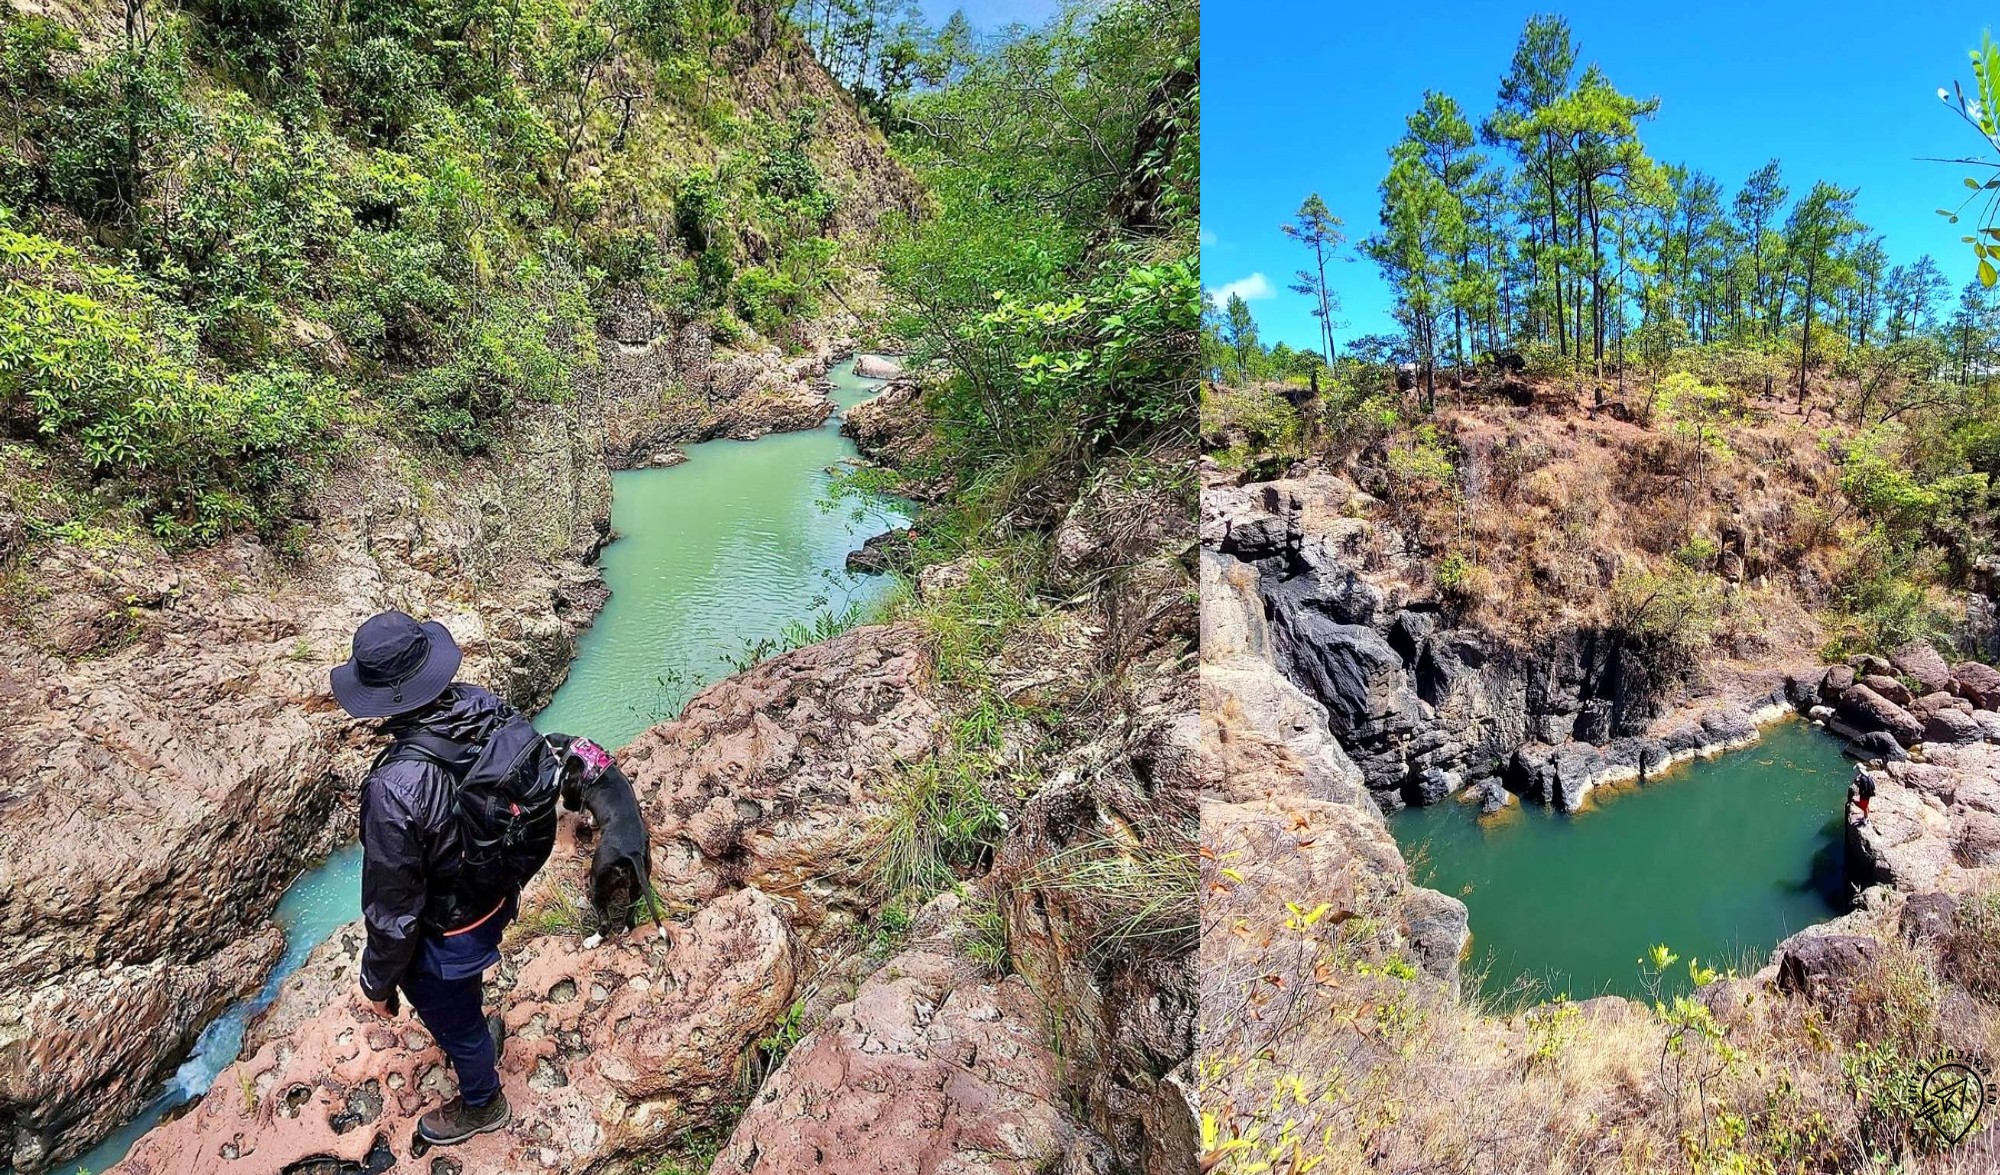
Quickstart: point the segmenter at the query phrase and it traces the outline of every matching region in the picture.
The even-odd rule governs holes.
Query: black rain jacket
[[[453,798],[456,779],[445,767],[426,758],[384,761],[371,772],[362,788],[360,824],[364,851],[361,892],[367,938],[360,967],[360,985],[369,999],[386,999],[402,979],[424,938],[472,923],[491,911],[507,894],[462,894],[456,884],[461,848]],[[381,728],[399,741],[420,730],[461,747],[457,768],[469,768],[490,735],[513,714],[508,705],[484,688],[456,682],[437,700],[417,713],[391,718]]]

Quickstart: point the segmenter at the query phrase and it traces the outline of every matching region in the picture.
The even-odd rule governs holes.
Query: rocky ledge
[[[664,943],[647,924],[589,947],[566,923],[581,898],[588,840],[567,816],[551,866],[531,885],[496,978],[511,1038],[501,1069],[515,1118],[507,1128],[450,1151],[414,1155],[415,1120],[453,1092],[449,1067],[415,1020],[377,1021],[356,1005],[352,976],[362,935],[352,926],[324,946],[247,1037],[246,1053],[190,1112],[145,1136],[118,1169],[123,1175],[367,1171],[624,1173],[651,1169],[686,1130],[729,1130],[713,1171],[774,1173],[820,1168],[869,1175],[1017,1175],[1123,1171],[1176,1175],[1195,1166],[1193,927],[1119,940],[1106,933],[1131,915],[1047,870],[1051,861],[1158,854],[1194,834],[1196,776],[1188,646],[1193,620],[1184,515],[1130,500],[1132,478],[1112,469],[1070,509],[1053,539],[1056,589],[1092,606],[1049,613],[990,665],[994,689],[1021,706],[1096,707],[1092,737],[1050,762],[1019,759],[1040,785],[1002,797],[1007,829],[985,878],[934,898],[885,960],[871,952],[879,904],[874,857],[917,764],[940,749],[947,712],[930,679],[930,638],[913,623],[861,629],[756,666],[697,695],[678,720],[653,728],[619,753],[652,823],[657,886],[672,919]],[[1003,922],[1008,972],[974,961],[966,942],[977,907],[984,937]],[[727,1127],[727,1111],[747,1097],[741,1120]]]
[[[726,349],[715,344],[705,323],[674,325],[635,297],[606,316],[607,338],[599,350],[604,361],[587,394],[604,430],[606,460],[612,469],[629,469],[671,464],[679,446],[717,439],[753,440],[768,434],[818,428],[836,408],[822,377],[831,365],[851,352],[852,316],[843,314],[813,323],[797,355],[788,357],[769,347]]]
[[[215,1010],[258,989],[274,957],[270,915],[283,888],[311,861],[352,836],[355,789],[371,753],[363,730],[334,708],[324,677],[366,615],[391,606],[443,621],[466,651],[464,676],[486,682],[523,708],[537,708],[564,678],[579,634],[604,598],[592,561],[609,534],[609,468],[620,463],[629,422],[658,411],[664,387],[610,359],[602,382],[570,405],[543,407],[518,419],[491,456],[435,477],[393,447],[371,451],[336,470],[283,551],[242,536],[211,549],[175,556],[135,541],[111,545],[48,544],[19,553],[21,582],[32,588],[0,646],[0,719],[11,735],[0,756],[0,1145],[15,1170],[34,1172],[86,1148],[145,1103]],[[820,424],[830,406],[817,377],[840,346],[835,322],[804,359],[784,360],[771,351],[679,356],[675,379],[709,378],[720,392],[698,416],[718,436]]]
[[[589,1172],[655,1152],[683,1130],[704,1124],[732,1096],[755,1044],[831,962],[821,951],[871,903],[863,875],[885,800],[877,789],[896,767],[932,751],[937,712],[925,696],[920,634],[894,627],[863,629],[766,663],[701,693],[678,721],[656,726],[620,753],[655,832],[657,885],[673,916],[663,941],[649,923],[587,948],[583,930],[537,933],[578,909],[591,846],[578,840],[579,818],[566,817],[555,856],[524,897],[525,918],[511,929],[498,982],[510,1035],[502,1073],[516,1115],[512,1126],[443,1155],[429,1170]],[[416,1119],[451,1092],[450,1068],[415,1020],[379,1021],[359,1007],[351,976],[359,927],[338,933],[286,987],[270,1017],[250,1039],[258,1051],[223,1074],[193,1111],[145,1136],[116,1170],[132,1175],[281,1171],[318,1159],[365,1165],[373,1152],[410,1159]]]
[[[1328,479],[1210,487],[1203,495],[1202,543],[1259,599],[1268,619],[1269,661],[1324,708],[1327,731],[1346,748],[1370,794],[1384,809],[1437,802],[1470,789],[1486,811],[1503,806],[1513,796],[1574,810],[1597,785],[1650,777],[1685,759],[1722,753],[1755,742],[1760,727],[1790,710],[1783,674],[1769,673],[1757,693],[1693,706],[1643,648],[1616,631],[1586,628],[1559,631],[1523,648],[1475,627],[1454,626],[1442,604],[1366,572],[1373,524],[1347,514],[1339,487]]]

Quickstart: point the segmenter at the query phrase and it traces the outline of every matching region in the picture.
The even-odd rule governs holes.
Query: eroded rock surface
[[[858,992],[792,1052],[750,1105],[711,1170],[716,1175],[781,1175],[813,1169],[867,1175],[1023,1175],[1112,1171],[1114,1160],[1104,1141],[1077,1127],[1063,1107],[1063,1067],[1046,1007],[1022,977],[995,978],[970,964],[944,931],[904,951],[862,983]],[[948,895],[934,914],[948,921],[958,902]]]
[[[446,624],[467,654],[461,677],[486,683],[525,709],[542,703],[563,679],[577,639],[604,597],[591,561],[609,533],[609,465],[616,464],[615,421],[660,407],[660,388],[640,381],[592,388],[575,403],[524,414],[500,440],[497,452],[436,481],[395,450],[372,450],[334,472],[296,546],[273,549],[248,536],[178,558],[134,547],[102,552],[57,543],[30,553],[29,580],[50,586],[16,638],[0,641],[0,721],[10,732],[0,758],[0,1032],[33,1042],[63,1031],[55,1012],[121,974],[126,985],[170,975],[178,1006],[212,1009],[258,986],[228,945],[261,934],[280,893],[305,864],[352,836],[355,790],[372,751],[365,728],[339,712],[327,692],[326,671],[345,656],[352,629],[369,614],[393,606]],[[60,1067],[29,1073],[39,1054],[31,1047],[0,1054],[0,1129],[23,1171],[82,1150],[146,1101],[154,1075],[183,1056],[190,1041],[178,1021],[152,1001],[76,1041]],[[817,426],[828,404],[817,377],[838,344],[828,340],[800,360],[765,351],[699,356],[720,382],[743,384],[703,427],[756,429]],[[813,400],[813,413],[771,408],[770,397]]]
[[[920,636],[910,628],[877,626],[777,658],[703,692],[679,720],[651,729],[620,754],[655,832],[656,884],[674,917],[664,944],[648,924],[587,949],[580,929],[536,934],[545,917],[576,908],[590,849],[578,839],[579,817],[566,817],[554,858],[524,896],[525,917],[510,932],[497,985],[510,1034],[501,1074],[515,1115],[511,1126],[450,1153],[468,1171],[593,1171],[657,1148],[733,1099],[745,1051],[791,1007],[801,974],[819,964],[814,948],[863,901],[855,870],[868,852],[881,783],[894,766],[931,750],[936,711],[926,696]],[[449,1067],[414,1019],[380,1022],[360,1007],[351,982],[359,928],[336,932],[249,1037],[256,1051],[224,1074],[192,1112],[144,1137],[118,1169],[126,1175],[273,1171],[319,1156],[359,1163],[381,1140],[396,1157],[410,1158],[416,1119],[450,1093]],[[380,1107],[355,1118],[356,1103]]]

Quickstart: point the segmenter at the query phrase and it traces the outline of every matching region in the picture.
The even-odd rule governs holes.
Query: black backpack
[[[454,805],[463,854],[456,890],[474,900],[517,894],[551,856],[557,829],[557,805],[563,779],[562,760],[526,718],[517,714],[509,716],[480,750],[475,760],[461,771],[457,761],[462,753],[460,745],[419,732],[401,738],[384,753],[382,761],[428,760],[445,769],[454,779]]]

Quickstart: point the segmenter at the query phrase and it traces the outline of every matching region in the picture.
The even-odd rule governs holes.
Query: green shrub
[[[775,334],[784,321],[810,307],[810,301],[789,277],[763,268],[752,268],[742,272],[736,278],[732,297],[736,311],[753,329],[766,336]]]
[[[197,367],[192,333],[125,271],[86,262],[74,249],[0,226],[0,406],[25,416],[48,445],[71,449],[94,474],[120,478],[163,536],[178,541],[211,541],[235,525],[260,520],[343,412],[343,401],[330,381],[292,369],[268,366],[214,380]]]

